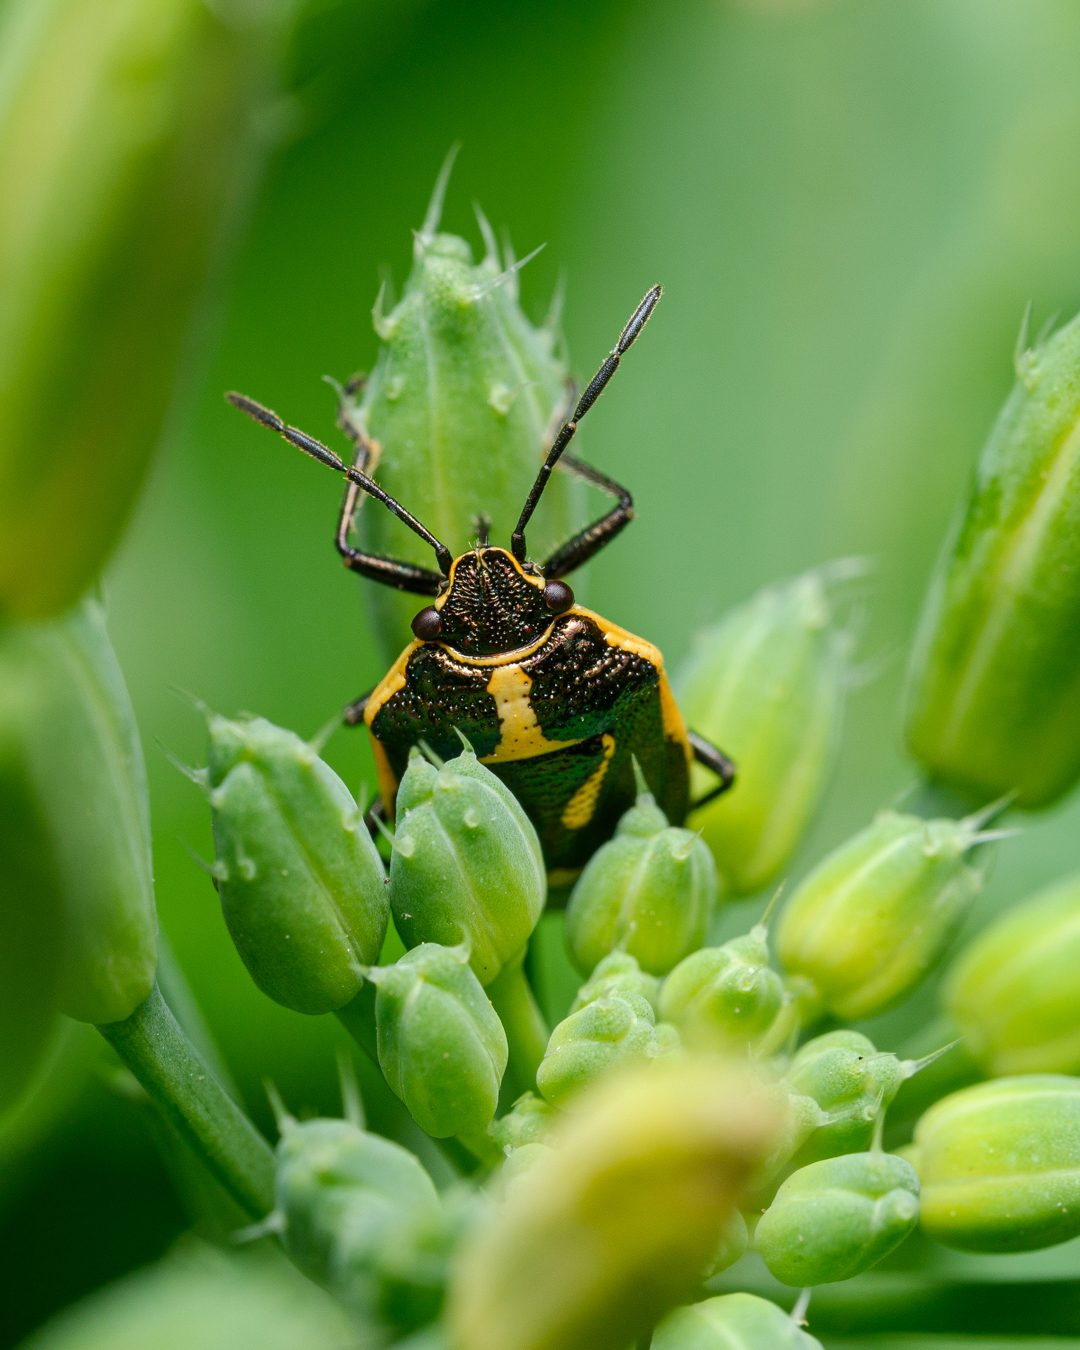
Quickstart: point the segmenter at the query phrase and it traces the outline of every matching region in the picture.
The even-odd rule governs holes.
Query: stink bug
[[[594,556],[629,523],[634,513],[629,491],[566,451],[580,421],[602,392],[660,300],[661,287],[650,289],[557,434],[526,501],[507,550],[490,544],[483,520],[475,548],[457,557],[365,472],[374,462],[374,445],[353,430],[358,453],[352,467],[324,445],[282,421],[275,413],[239,393],[226,395],[235,406],[348,479],[335,541],[347,567],[383,584],[433,598],[413,619],[413,640],[375,689],[344,709],[346,723],[365,723],[371,735],[384,811],[390,816],[410,749],[420,742],[449,759],[460,751],[459,733],[517,796],[538,831],[553,883],[568,882],[611,833],[636,796],[633,761],[635,757],[655,798],[673,824],[681,824],[689,811],[732,786],[735,768],[719,750],[687,729],[673,699],[658,648],[575,603],[573,591],[563,578]],[[617,499],[616,505],[537,565],[527,557],[525,531],[556,465]],[[362,493],[380,502],[434,549],[439,571],[358,550],[348,542],[348,529]],[[695,759],[717,774],[719,785],[698,802],[690,803],[690,765]]]

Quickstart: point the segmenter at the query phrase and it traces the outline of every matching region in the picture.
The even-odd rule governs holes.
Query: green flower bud
[[[437,232],[452,156],[440,176],[425,223],[414,237],[414,262],[400,303],[385,315],[381,292],[374,311],[375,328],[384,345],[359,404],[346,394],[342,408],[343,420],[379,444],[378,478],[381,485],[431,528],[456,556],[472,546],[475,518],[488,515],[493,542],[506,544],[561,418],[568,410],[567,369],[557,355],[558,306],[539,329],[532,326],[518,305],[517,265],[508,247],[503,257],[482,217],[487,254],[476,266],[466,240]],[[574,532],[580,512],[580,485],[562,473],[551,480],[530,527],[530,546],[541,557]],[[368,550],[430,566],[430,550],[386,511],[360,512],[361,539]],[[371,592],[389,660],[411,640],[410,624],[417,607],[415,598],[384,588]]]
[[[811,980],[826,1009],[843,1020],[871,1018],[906,997],[940,958],[983,880],[982,873],[966,863],[965,856],[974,845],[997,835],[979,834],[985,817],[929,820],[884,810],[871,825],[828,855],[795,890],[778,924],[777,949],[785,969]]]
[[[555,1120],[555,1113],[549,1104],[528,1091],[515,1101],[510,1112],[501,1118],[489,1129],[497,1146],[507,1154],[526,1145],[545,1143],[550,1134]]]
[[[437,770],[414,749],[400,784],[396,805],[397,822],[390,872],[391,903],[398,932],[408,947],[429,941],[446,946],[467,942],[473,971],[485,987],[523,950],[542,912],[546,897],[546,871],[537,834],[512,793],[467,749]]]
[[[1080,963],[1080,872],[1054,884],[1004,915],[979,935],[958,957],[945,982],[944,1003],[964,1038],[964,1046],[992,1076],[1026,1073],[1068,1073],[1080,1070],[1080,984],[1076,978]]]
[[[963,1250],[989,1252],[1025,1251],[1050,1246],[1080,1235],[1080,1078],[1052,1075],[1030,1075],[977,1084],[954,1093],[930,1107],[917,1124],[913,1148],[906,1151],[919,1175],[923,1190],[922,1227],[934,1241]]]
[[[782,873],[818,806],[832,771],[842,727],[851,633],[836,626],[829,586],[864,569],[858,560],[846,560],[764,589],[699,636],[690,657],[675,678],[676,695],[690,727],[725,747],[739,767],[735,786],[694,817],[727,885],[737,894],[753,895]],[[699,790],[707,787],[703,770],[697,770]]]
[[[537,1073],[537,1086],[545,1098],[555,1106],[562,1106],[581,1089],[612,1069],[642,1059],[656,1059],[659,1049],[654,1014],[650,1005],[638,995],[626,994],[597,999],[567,1018],[552,1031],[546,1053]]]
[[[779,1125],[776,1098],[748,1073],[711,1059],[689,1057],[619,1075],[593,1092],[591,1101],[562,1128],[559,1146],[519,1178],[503,1203],[465,1237],[451,1285],[448,1316],[453,1343],[461,1350],[623,1350],[675,1305],[690,1297],[711,1261],[748,1175],[775,1146]]]
[[[507,1157],[499,1172],[499,1181],[503,1197],[508,1195],[519,1179],[534,1167],[542,1159],[550,1156],[554,1151],[551,1146],[540,1142],[530,1142],[513,1149]]]
[[[1018,378],[977,465],[966,506],[955,523],[928,594],[913,655],[909,695],[908,738],[912,751],[933,777],[984,800],[1017,791],[1017,804],[1030,810],[1047,806],[1067,792],[1080,774],[1080,579],[1076,563],[1076,541],[1080,525],[1080,446],[1073,431],[1080,408],[1080,321],[1075,320],[1017,361]]]
[[[747,1252],[749,1245],[749,1234],[745,1218],[739,1210],[733,1210],[723,1229],[710,1266],[706,1272],[705,1278],[710,1278],[734,1265]]]
[[[899,1061],[894,1054],[877,1052],[870,1039],[852,1030],[838,1030],[808,1041],[794,1057],[786,1078],[792,1090],[815,1100],[826,1117],[800,1148],[795,1162],[800,1166],[818,1160],[867,1149],[878,1114],[888,1108],[901,1085],[916,1067],[909,1061]]]
[[[655,1012],[659,1008],[660,979],[642,971],[635,957],[628,952],[616,950],[603,957],[596,966],[590,978],[579,990],[569,1012],[574,1013],[599,998],[632,993],[646,999]]]
[[[266,87],[263,51],[272,4],[250,6],[242,22],[197,0],[151,0],[103,12],[95,0],[61,0],[44,8],[37,0],[17,0],[4,8],[0,48],[5,54],[0,106],[0,289],[4,297],[0,343],[0,610],[23,617],[52,615],[74,603],[96,577],[126,520],[174,399],[176,376],[190,352],[190,328],[212,271],[222,272],[222,227],[251,189],[267,119],[257,116]]]
[[[379,1062],[389,1085],[424,1131],[437,1138],[482,1131],[494,1115],[508,1053],[503,1026],[469,965],[467,950],[425,943],[404,954],[394,965],[374,968],[368,974],[377,986],[376,1012]]]
[[[618,947],[629,952],[646,972],[662,976],[703,942],[719,890],[716,868],[708,849],[694,832],[670,826],[637,769],[639,790],[636,804],[622,816],[614,838],[600,848],[589,861],[573,889],[566,912],[566,942],[573,961],[585,974],[591,973],[602,959]]]
[[[276,1185],[276,1213],[281,1216],[285,1247],[293,1261],[314,1280],[327,1283],[332,1250],[342,1234],[346,1214],[352,1211],[353,1247],[356,1243],[356,1227],[362,1215],[375,1243],[381,1231],[398,1221],[402,1212],[436,1216],[440,1201],[431,1179],[413,1154],[400,1146],[344,1120],[321,1119],[299,1122],[285,1117],[277,1150]]]
[[[826,1159],[801,1168],[784,1181],[771,1205],[756,1226],[754,1244],[775,1279],[800,1288],[848,1279],[869,1269],[901,1243],[915,1227],[919,1216],[919,1179],[911,1165],[899,1156],[873,1151]]]
[[[9,625],[0,635],[0,721],[2,726],[4,810],[0,811],[0,853],[12,863],[7,880],[22,889],[11,892],[12,906],[40,921],[40,932],[21,931],[20,914],[5,919],[6,961],[33,963],[12,972],[11,997],[29,979],[35,986],[28,1009],[38,1006],[30,1044],[39,1048],[51,1004],[77,1020],[105,1024],[126,1019],[152,990],[157,964],[157,932],[150,850],[149,812],[142,752],[130,700],[107,635],[101,605],[89,599],[61,620],[39,625]]]
[[[657,1327],[651,1342],[651,1350],[822,1350],[821,1343],[803,1329],[776,1304],[751,1294],[739,1292],[711,1298],[673,1311]]]
[[[719,947],[703,948],[689,955],[665,978],[660,998],[660,1015],[677,1026],[687,1044],[701,1048],[742,1049],[757,1042],[773,1025],[783,1003],[783,979],[768,966],[767,929],[759,924],[748,935],[733,939]]]
[[[320,1014],[344,1007],[361,988],[365,967],[377,961],[387,929],[389,908],[382,864],[356,804],[345,785],[307,742],[261,718],[237,720],[208,716],[210,749],[204,780],[209,789],[217,858],[214,873],[228,930],[251,976],[267,996],[299,1013]]]

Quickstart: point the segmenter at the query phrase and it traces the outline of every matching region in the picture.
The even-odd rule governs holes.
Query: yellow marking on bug
[[[689,766],[693,763],[693,751],[690,745],[685,723],[675,701],[664,668],[663,656],[657,647],[647,641],[632,634],[599,615],[580,606],[575,606],[572,612],[585,614],[597,624],[609,645],[646,659],[659,670],[659,691],[663,729],[666,737],[680,743]]]
[[[602,735],[603,756],[602,761],[586,781],[573,795],[567,804],[561,816],[561,822],[564,827],[571,830],[583,828],[592,818],[602,784],[615,749],[615,739],[609,732]]]
[[[493,753],[482,758],[481,762],[487,764],[522,759],[566,748],[578,743],[581,738],[556,741],[547,739],[537,721],[530,697],[532,679],[520,665],[502,665],[494,668],[486,689],[495,701],[500,726],[501,738]]]
[[[447,643],[438,644],[456,661],[463,665],[474,667],[489,667],[519,663],[535,653],[548,642],[555,628],[555,621],[551,622],[541,636],[527,646],[485,656],[474,656],[462,653]]]
[[[374,719],[384,704],[406,684],[406,668],[411,655],[423,644],[418,640],[413,640],[402,652],[384,677],[370,695],[364,714],[364,722],[370,731]]]
[[[464,557],[473,556],[478,557],[482,566],[484,557],[488,554],[499,554],[508,560],[523,579],[538,589],[543,590],[546,584],[544,578],[525,572],[521,565],[508,550],[495,546],[488,545],[469,550],[453,560],[449,573],[447,588],[432,602],[436,610],[441,610],[446,602],[453,588],[457,567]]]

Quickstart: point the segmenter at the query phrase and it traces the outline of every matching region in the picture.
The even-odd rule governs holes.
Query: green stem
[[[253,1219],[261,1219],[274,1208],[274,1156],[270,1146],[235,1102],[228,1096],[184,1034],[156,985],[149,996],[126,1020],[100,1025],[98,1029],[169,1121],[190,1144],[229,1193]]]
[[[507,963],[494,981],[487,987],[486,992],[502,1023],[507,1037],[509,1052],[507,1075],[515,1097],[536,1089],[536,1074],[547,1048],[549,1032],[524,973],[523,965],[525,950],[521,954]]]

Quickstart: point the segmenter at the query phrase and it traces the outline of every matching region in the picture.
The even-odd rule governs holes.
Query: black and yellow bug
[[[553,442],[511,536],[510,551],[489,544],[483,521],[476,547],[457,558],[365,472],[373,448],[354,432],[358,456],[353,466],[258,403],[234,392],[227,396],[238,408],[349,479],[335,541],[347,567],[384,584],[434,598],[413,620],[414,639],[375,689],[345,709],[345,721],[366,724],[371,735],[384,809],[389,816],[411,748],[422,742],[444,758],[460,753],[459,732],[518,798],[538,831],[553,882],[569,880],[607,838],[635,797],[634,757],[670,822],[681,825],[689,810],[730,787],[735,768],[718,749],[686,729],[671,692],[658,649],[579,605],[563,577],[585,563],[618,534],[633,517],[632,497],[623,487],[565,452],[579,422],[601,393],[661,298],[659,285],[646,295]],[[617,505],[537,565],[526,557],[525,530],[556,464],[617,499]],[[440,571],[356,550],[348,542],[348,528],[362,492],[378,500],[434,549]],[[720,784],[700,802],[690,803],[690,767],[694,758],[717,774]]]

